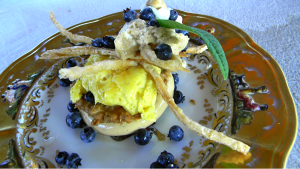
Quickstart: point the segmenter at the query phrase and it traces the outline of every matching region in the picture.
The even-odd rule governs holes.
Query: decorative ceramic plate
[[[180,82],[177,87],[185,94],[185,102],[179,105],[189,117],[201,124],[224,133],[247,144],[252,147],[250,153],[245,156],[213,141],[207,140],[190,131],[177,120],[171,111],[167,109],[154,125],[148,128],[154,132],[153,138],[147,146],[137,146],[132,137],[123,137],[113,138],[98,134],[96,140],[91,143],[83,143],[79,136],[81,129],[70,129],[64,121],[68,113],[67,106],[69,99],[69,88],[60,87],[57,78],[58,70],[65,65],[66,60],[37,60],[41,53],[47,50],[75,45],[67,42],[65,38],[57,33],[44,41],[32,50],[12,63],[0,76],[0,92],[6,94],[6,102],[0,104],[1,151],[0,160],[5,161],[0,165],[14,167],[20,166],[27,167],[59,167],[55,161],[55,156],[58,151],[77,152],[82,159],[82,167],[117,167],[149,167],[157,158],[162,151],[166,150],[174,155],[178,165],[188,167],[257,167],[261,168],[270,167],[276,168],[284,167],[289,153],[295,139],[297,127],[297,117],[295,107],[283,73],[276,61],[269,54],[256,44],[248,35],[238,28],[224,21],[208,16],[183,12],[178,10],[183,17],[184,24],[203,29],[213,28],[215,37],[220,41],[225,52],[231,71],[229,80],[224,81],[215,61],[208,52],[190,57],[186,59],[190,73],[179,72]],[[124,23],[121,12],[79,24],[69,28],[73,33],[82,34],[93,38],[116,34]],[[181,125],[186,135],[181,142],[172,142],[166,136],[171,125]],[[87,57],[75,57],[78,63],[83,64]],[[13,138],[16,142],[8,141]]]

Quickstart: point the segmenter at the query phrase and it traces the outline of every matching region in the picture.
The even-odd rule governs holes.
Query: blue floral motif
[[[23,84],[19,85],[20,84],[15,84],[12,89],[16,90],[15,91],[15,95],[14,96],[15,100],[16,100],[20,99],[23,94],[27,88],[27,85]]]

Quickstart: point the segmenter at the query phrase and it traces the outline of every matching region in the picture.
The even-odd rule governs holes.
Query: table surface
[[[300,59],[299,55],[300,51],[300,0],[278,0],[274,1],[270,0],[248,0],[244,1],[232,0],[217,0],[213,1],[193,0],[165,0],[168,7],[190,12],[213,16],[219,18],[235,25],[243,30],[251,36],[258,44],[272,55],[282,68],[287,80],[298,111],[298,118],[300,114],[300,85],[297,84],[300,82]],[[52,10],[61,24],[66,27],[85,21],[93,19],[113,13],[121,11],[127,7],[134,9],[140,9],[141,5],[146,2],[143,0],[128,1],[122,0],[113,0],[102,2],[98,0],[81,1],[79,0],[66,0],[62,1],[58,0],[47,1],[39,0],[25,0],[27,1],[12,0],[6,1],[2,0],[0,8],[0,47],[1,60],[0,69],[0,73],[16,59],[29,51],[38,44],[45,39],[58,31],[53,25],[49,18],[49,11]],[[300,168],[300,132],[298,132],[297,139],[289,158],[286,168]]]

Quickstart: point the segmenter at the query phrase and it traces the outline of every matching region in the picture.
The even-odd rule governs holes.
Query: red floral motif
[[[246,108],[252,110],[250,111],[255,111],[260,110],[260,105],[255,103],[253,99],[253,98],[246,94],[240,91],[239,90],[237,94],[238,98],[239,99],[244,101],[244,104]]]

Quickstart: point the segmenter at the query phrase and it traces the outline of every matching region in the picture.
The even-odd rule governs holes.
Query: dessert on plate
[[[236,150],[246,154],[249,150],[249,146],[228,137],[221,133],[203,126],[184,115],[183,111],[175,104],[172,95],[174,89],[174,85],[172,80],[171,71],[181,71],[190,72],[185,68],[185,64],[181,57],[185,57],[192,53],[200,53],[207,49],[211,44],[194,47],[188,47],[189,37],[185,35],[185,30],[178,30],[167,28],[165,21],[171,20],[170,24],[180,24],[182,19],[175,10],[166,7],[164,1],[149,0],[139,14],[132,10],[127,8],[124,12],[123,18],[126,22],[120,31],[117,36],[106,36],[102,38],[93,39],[82,35],[73,35],[57,22],[52,12],[50,18],[59,30],[74,43],[85,42],[87,46],[78,46],[53,50],[49,50],[43,53],[41,59],[55,59],[80,55],[91,55],[84,67],[80,67],[64,68],[59,71],[59,78],[73,80],[73,85],[70,92],[71,96],[71,100],[81,112],[86,123],[102,134],[115,136],[129,134],[140,128],[145,128],[157,120],[168,104],[174,114],[182,123],[195,132],[208,138],[227,145]],[[88,93],[91,99],[84,99]],[[202,38],[206,38],[206,34]]]
[[[219,43],[216,43],[215,38],[208,33],[206,34],[195,28],[188,27],[182,24],[182,17],[174,10],[167,7],[163,0],[148,0],[146,4],[139,13],[127,8],[124,12],[123,17],[126,23],[116,36],[106,36],[102,38],[93,39],[85,36],[72,34],[59,24],[51,11],[50,18],[63,35],[70,39],[71,43],[84,43],[87,45],[50,50],[43,53],[40,59],[57,59],[81,55],[91,55],[83,67],[76,66],[68,68],[64,68],[59,71],[59,78],[68,80],[72,82],[70,93],[72,103],[79,109],[86,124],[90,126],[100,133],[105,135],[116,136],[130,134],[141,128],[146,128],[157,120],[168,106],[180,122],[199,135],[226,145],[233,149],[245,154],[249,151],[250,147],[243,143],[214,130],[205,127],[187,117],[174,101],[173,97],[174,83],[171,72],[183,71],[188,73],[190,71],[185,68],[186,64],[181,58],[194,54],[201,53],[208,49],[216,58],[222,69],[224,78],[227,78],[228,68],[228,64],[224,64],[224,60],[218,61],[220,56],[225,56]],[[206,44],[195,47],[188,47],[189,40],[188,31],[201,35]]]

